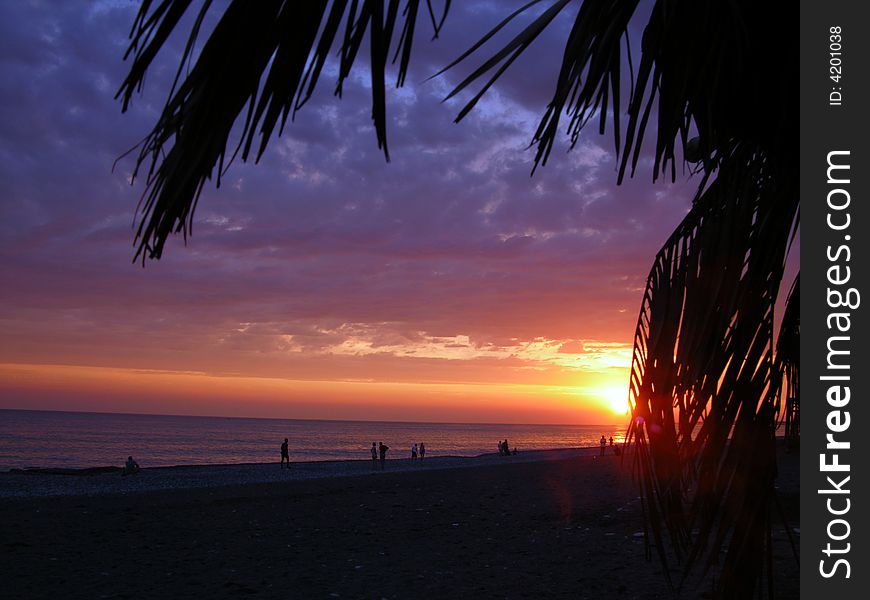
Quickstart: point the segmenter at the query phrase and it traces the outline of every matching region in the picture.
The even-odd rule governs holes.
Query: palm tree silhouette
[[[628,437],[635,441],[634,463],[643,495],[649,545],[654,546],[669,573],[674,558],[681,564],[680,582],[713,580],[719,598],[748,598],[767,581],[772,596],[770,537],[776,467],[774,437],[782,396],[788,397],[789,435],[797,433],[798,376],[796,342],[799,338],[798,292],[789,295],[778,352],[774,352],[774,312],[788,251],[799,224],[797,177],[798,128],[797,9],[784,2],[653,0],[636,69],[631,58],[628,27],[640,4],[637,0],[533,0],[512,13],[446,68],[477,59],[484,43],[536,7],[541,8],[506,45],[481,61],[450,95],[476,85],[478,89],[456,118],[458,123],[520,54],[567,8],[577,8],[551,100],[533,137],[536,166],[546,164],[564,114],[572,147],[586,124],[596,122],[601,133],[611,126],[618,163],[617,182],[635,173],[647,129],[655,126],[653,178],[676,175],[678,148],[700,178],[692,208],[657,254],[646,284],[636,330],[629,391],[633,414]],[[260,158],[274,133],[309,100],[331,50],[338,50],[337,96],[361,49],[367,49],[371,80],[372,116],[378,145],[389,161],[385,108],[387,61],[399,62],[397,87],[404,83],[418,22],[428,21],[437,37],[451,6],[447,0],[435,7],[432,0],[337,0],[230,2],[198,56],[194,57],[194,42],[212,2],[206,0],[196,15],[169,98],[154,127],[139,148],[136,170],[147,168],[135,259],[159,258],[171,233],[189,233],[195,206],[205,181],[214,177],[218,184],[230,157]],[[154,58],[189,7],[190,0],[143,1],[131,32],[131,68],[118,93],[125,111]],[[244,124],[239,146],[228,148],[229,133],[238,119]],[[620,119],[625,71],[630,75],[626,123]]]

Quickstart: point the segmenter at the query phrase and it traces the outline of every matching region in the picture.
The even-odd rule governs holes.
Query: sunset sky
[[[594,126],[571,153],[564,137],[546,166],[530,178],[534,153],[526,148],[552,92],[568,21],[564,20],[532,47],[466,120],[452,124],[463,101],[441,101],[467,69],[425,81],[501,19],[515,2],[473,0],[455,3],[440,39],[432,42],[421,28],[405,88],[387,93],[391,163],[386,163],[373,134],[365,68],[358,68],[341,101],[330,95],[334,77],[327,74],[316,97],[269,147],[259,165],[233,163],[219,190],[208,185],[199,203],[189,244],[173,237],[162,260],[133,264],[135,210],[144,182],[128,185],[134,160],[113,161],[146,135],[165,99],[178,58],[168,54],[148,76],[144,93],[124,116],[113,97],[127,70],[122,59],[137,3],[119,2],[1,2],[0,14],[0,407],[175,414],[472,422],[597,423],[626,420],[614,404],[624,403],[632,339],[645,279],[655,253],[688,209],[695,181],[651,183],[650,160],[642,159],[636,177],[617,188],[612,133],[600,138]]]

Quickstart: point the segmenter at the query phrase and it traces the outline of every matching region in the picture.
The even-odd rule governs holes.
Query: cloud
[[[686,211],[693,186],[682,183],[650,186],[648,172],[616,188],[612,140],[590,131],[570,154],[561,143],[547,165],[530,178],[533,152],[526,150],[557,71],[564,37],[546,35],[460,125],[452,122],[463,101],[441,102],[462,75],[461,69],[427,82],[427,78],[496,22],[504,4],[480,1],[458,3],[440,41],[418,40],[406,88],[389,94],[391,164],[377,148],[370,121],[370,100],[362,74],[347,84],[343,99],[332,98],[329,80],[257,164],[234,163],[219,189],[206,186],[186,248],[179,236],[170,240],[164,260],[141,267],[132,263],[135,209],[143,183],[130,188],[131,158],[113,162],[149,130],[176,68],[172,55],[156,62],[145,91],[125,116],[112,96],[126,73],[122,57],[135,6],[105,2],[89,12],[71,4],[1,3],[0,8],[0,270],[5,298],[0,314],[6,342],[0,350],[0,361],[147,368],[284,377],[464,381],[534,381],[625,365],[645,277],[655,251]]]
[[[559,348],[558,352],[568,354],[583,354],[585,350],[582,340],[572,340],[562,344]]]

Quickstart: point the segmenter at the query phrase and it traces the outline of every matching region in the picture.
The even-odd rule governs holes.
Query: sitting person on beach
[[[122,476],[138,474],[140,468],[138,463],[134,460],[132,456],[128,456],[128,458],[122,470],[121,474]]]
[[[518,451],[516,447],[514,447],[511,453],[511,454],[515,455],[518,454]]]

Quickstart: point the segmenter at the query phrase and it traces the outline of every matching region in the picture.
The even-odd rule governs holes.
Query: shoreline
[[[47,468],[12,469],[0,473],[0,499],[24,499],[40,497],[95,496],[245,485],[267,484],[315,479],[332,479],[371,476],[389,473],[418,472],[552,461],[579,458],[599,458],[599,447],[577,447],[570,448],[531,450],[508,456],[491,453],[474,456],[430,456],[425,459],[387,458],[384,469],[373,469],[371,459],[361,459],[291,462],[291,469],[282,469],[277,461],[268,463],[236,463],[143,467],[137,475],[121,476],[121,467],[91,467],[79,469]],[[608,447],[604,457],[616,458],[612,448]]]

